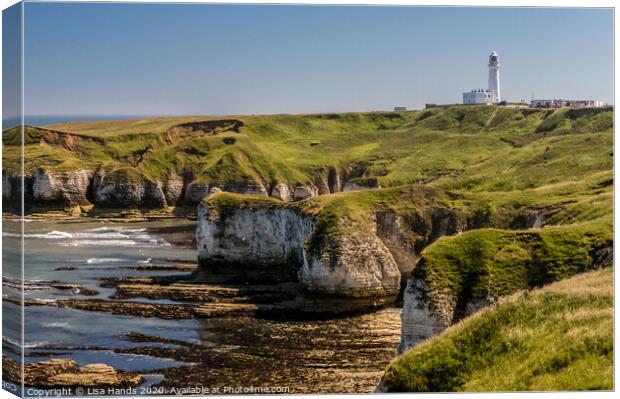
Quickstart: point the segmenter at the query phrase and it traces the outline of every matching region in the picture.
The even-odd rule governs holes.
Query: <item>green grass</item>
[[[258,196],[244,195],[225,192],[218,192],[204,199],[203,204],[209,207],[209,217],[212,221],[217,222],[221,220],[224,214],[235,209],[260,208],[285,207],[295,207],[295,204],[291,203],[284,203],[281,201],[272,197]]]
[[[452,391],[510,391],[613,390],[613,277],[611,268],[587,273],[528,292],[513,296],[506,301],[476,314],[449,328],[442,333],[396,358],[388,368],[383,380],[386,389],[391,392]]]

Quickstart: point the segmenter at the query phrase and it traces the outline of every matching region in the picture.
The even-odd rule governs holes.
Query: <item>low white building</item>
[[[463,104],[485,104],[489,105],[492,103],[493,97],[492,93],[488,90],[476,89],[469,92],[463,92]]]
[[[604,102],[593,100],[576,100],[554,99],[537,99],[531,101],[531,108],[560,108],[564,107],[577,108],[596,107],[600,107],[604,106]]]

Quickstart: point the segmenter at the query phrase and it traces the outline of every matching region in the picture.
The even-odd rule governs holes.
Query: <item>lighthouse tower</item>
[[[499,61],[499,57],[496,51],[492,51],[489,57],[489,65],[488,90],[490,93],[491,99],[491,103],[498,103],[501,101],[500,92],[500,88],[499,69],[500,65]]]

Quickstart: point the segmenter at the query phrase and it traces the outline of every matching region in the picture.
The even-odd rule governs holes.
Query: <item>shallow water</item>
[[[255,387],[269,384],[288,387],[288,392],[369,392],[374,387],[398,344],[399,322],[398,309],[387,309],[376,313],[324,320],[291,321],[265,320],[249,317],[177,320],[124,316],[49,306],[25,306],[24,311],[24,358],[26,363],[56,358],[72,359],[79,364],[104,363],[125,371],[139,371],[152,384],[178,389],[194,385]],[[97,298],[110,300],[116,289],[100,287],[101,279],[122,276],[155,276],[186,275],[188,272],[137,270],[131,267],[149,264],[171,264],[196,261],[196,253],[192,241],[196,222],[185,220],[119,223],[88,220],[79,222],[50,222],[32,221],[25,223],[24,298],[53,301],[65,298]],[[17,223],[5,222],[3,234],[5,275],[2,295],[20,296],[18,247],[20,242]],[[5,316],[3,343],[4,353],[19,361],[21,348],[20,306],[3,300]],[[79,284],[100,293],[94,296],[50,287],[50,282]],[[161,342],[132,342],[125,337],[130,332],[161,338]],[[174,303],[174,301],[133,298],[132,301],[152,303]]]

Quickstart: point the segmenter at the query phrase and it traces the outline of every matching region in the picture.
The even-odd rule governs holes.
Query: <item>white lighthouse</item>
[[[476,89],[463,93],[463,104],[485,104],[489,105],[501,102],[500,90],[499,71],[500,64],[499,61],[499,57],[496,51],[492,51],[489,57],[489,61],[488,66],[489,70],[488,81],[488,90]]]
[[[496,51],[492,51],[489,57],[489,63],[488,90],[490,93],[491,103],[498,103],[501,101],[500,90],[499,66],[500,67],[499,57]]]

